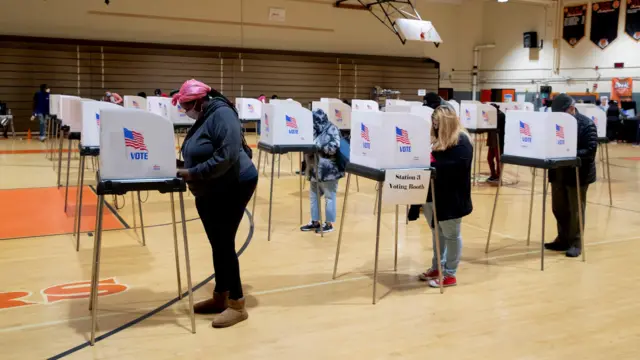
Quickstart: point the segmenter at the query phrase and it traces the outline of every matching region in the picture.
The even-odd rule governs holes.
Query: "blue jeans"
[[[41,140],[45,139],[46,135],[46,118],[44,115],[40,114],[37,114],[35,115],[39,122],[39,136],[40,140]]]
[[[460,261],[462,248],[461,227],[462,218],[443,221],[438,221],[439,242],[440,248],[440,257],[444,276],[455,276]],[[437,256],[435,243],[436,239],[434,230],[431,226],[433,213],[432,203],[426,203],[423,207],[423,211],[428,224],[432,231],[433,252],[432,269],[437,269]]]
[[[324,194],[325,200],[325,222],[334,223],[336,222],[337,205],[336,201],[336,197],[338,185],[338,180],[317,183],[316,181],[310,181],[310,189],[309,193],[311,206],[311,211],[312,221],[320,221],[320,216],[318,209],[317,187],[319,183],[321,198]]]

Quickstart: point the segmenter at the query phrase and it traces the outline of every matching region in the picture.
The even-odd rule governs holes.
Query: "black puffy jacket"
[[[595,162],[598,143],[597,128],[593,121],[589,118],[581,114],[576,110],[575,117],[577,121],[577,155],[581,160],[581,165],[579,172],[580,185],[583,186],[596,182],[596,169]],[[560,182],[568,186],[576,186],[575,168],[562,168],[549,171],[549,182]]]

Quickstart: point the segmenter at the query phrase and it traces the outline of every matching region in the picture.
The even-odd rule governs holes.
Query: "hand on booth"
[[[188,170],[186,169],[178,169],[177,172],[177,176],[184,179],[185,181],[189,181],[190,179],[190,175]]]

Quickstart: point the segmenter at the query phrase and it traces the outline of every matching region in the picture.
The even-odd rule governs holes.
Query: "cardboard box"
[[[350,161],[357,164],[379,169],[408,168],[430,167],[430,124],[421,117],[413,114],[396,112],[353,111],[352,117]]]
[[[577,141],[577,123],[575,118],[567,113],[535,112],[513,110],[506,113],[505,145],[504,154],[522,157],[541,159],[546,159],[576,157]]]

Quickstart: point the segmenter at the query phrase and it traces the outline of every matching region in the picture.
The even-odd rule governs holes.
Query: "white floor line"
[[[253,295],[264,295],[283,292],[303,289],[316,287],[320,286],[329,285],[361,280],[371,278],[367,276],[361,276],[359,277],[351,278],[340,280],[334,280],[322,282],[308,284],[288,287],[286,287],[269,290],[254,292],[250,293]]]
[[[91,320],[91,316],[84,316],[86,317],[81,317],[61,320],[45,322],[4,328],[0,328],[0,333],[27,330],[37,328],[50,326],[68,323],[72,322],[77,321]],[[127,313],[107,313],[109,314],[98,315],[99,318],[123,315]]]

